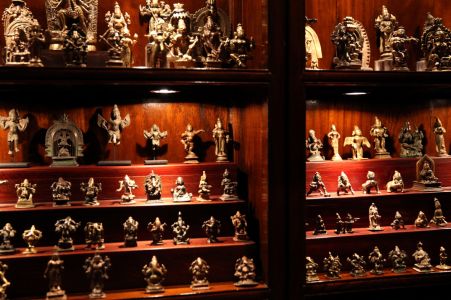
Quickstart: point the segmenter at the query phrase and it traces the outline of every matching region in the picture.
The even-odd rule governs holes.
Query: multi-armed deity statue
[[[363,146],[370,147],[371,147],[371,145],[366,137],[363,136],[362,133],[361,129],[356,125],[355,127],[354,125],[354,129],[352,132],[352,136],[350,137],[346,137],[344,142],[344,146],[351,146],[352,150],[352,159],[355,160],[359,160],[364,159],[363,155],[364,151],[363,150]]]
[[[198,157],[194,152],[195,144],[195,140],[198,136],[201,133],[205,131],[203,129],[195,130],[194,130],[192,125],[188,124],[186,128],[185,132],[182,133],[181,138],[181,142],[184,146],[185,150],[188,153],[186,154],[184,163],[199,163],[198,158]]]
[[[370,135],[374,137],[374,142],[375,158],[390,158],[390,154],[389,153],[386,149],[386,138],[388,138],[389,137],[387,127],[383,126],[381,121],[376,115],[375,120],[375,122],[370,131]]]
[[[152,148],[152,160],[147,160],[146,159],[145,164],[163,164],[167,163],[167,160],[156,160],[156,156],[160,153],[158,153],[160,148],[160,141],[165,138],[167,137],[167,131],[160,131],[160,130],[158,126],[159,125],[153,124],[149,131],[145,130],[144,131],[144,137],[151,142]]]
[[[13,156],[15,152],[19,152],[19,132],[25,131],[28,125],[29,121],[28,117],[21,118],[17,109],[11,109],[8,114],[8,117],[0,117],[0,125],[3,129],[8,130],[7,138],[8,146],[8,155]]]
[[[390,13],[384,4],[382,7],[382,13],[376,17],[375,22],[375,26],[377,38],[376,44],[379,50],[380,54],[380,59],[375,61],[375,70],[387,71],[391,70],[392,64],[392,43],[391,38],[398,25],[397,19],[394,15]]]
[[[428,13],[426,19],[421,39],[421,49],[424,55],[424,61],[417,63],[417,70],[438,71],[445,71],[451,69],[451,61],[450,57],[451,53],[451,32],[448,28],[444,26],[442,19],[433,17],[430,13]]]

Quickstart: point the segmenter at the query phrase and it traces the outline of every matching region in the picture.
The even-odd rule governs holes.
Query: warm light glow
[[[180,91],[174,90],[163,88],[162,89],[152,90],[149,92],[156,94],[172,94],[177,93]]]
[[[359,91],[356,91],[352,92],[348,92],[343,94],[349,96],[355,96],[366,95],[369,93],[365,92]]]

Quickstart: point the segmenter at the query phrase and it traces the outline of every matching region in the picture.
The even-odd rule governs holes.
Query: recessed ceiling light
[[[161,89],[151,90],[150,93],[159,94],[174,94],[179,92],[180,91],[169,89],[163,88]]]
[[[365,95],[369,94],[367,92],[357,91],[353,92],[349,92],[343,93],[343,95],[352,96],[356,96]]]

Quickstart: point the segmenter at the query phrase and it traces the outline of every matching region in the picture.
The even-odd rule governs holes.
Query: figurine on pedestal
[[[392,46],[393,71],[410,71],[408,67],[408,45],[413,42],[415,43],[418,42],[418,39],[411,37],[407,36],[404,26],[399,26],[393,33],[393,34],[389,41]]]
[[[330,195],[327,191],[325,185],[319,172],[315,172],[314,177],[313,175],[312,181],[309,185],[309,189],[306,194],[306,196],[308,196],[313,192],[319,191],[317,192],[319,192],[321,196],[328,197],[330,197]]]
[[[231,221],[234,227],[234,232],[235,232],[233,240],[236,241],[245,241],[249,240],[249,238],[247,234],[247,224],[246,217],[245,215],[240,213],[240,211],[237,211],[235,215],[231,216]]]
[[[354,126],[354,129],[351,137],[346,137],[344,141],[344,145],[342,146],[351,146],[352,150],[352,160],[356,160],[367,159],[363,157],[363,146],[370,147],[371,147],[371,145],[368,140],[367,138],[362,135],[362,132],[358,126]]]
[[[346,233],[344,225],[344,222],[339,214],[340,213],[336,213],[336,222],[335,233],[337,234]]]
[[[163,243],[163,237],[167,224],[165,223],[161,223],[159,217],[156,217],[154,223],[150,222],[147,227],[147,230],[150,231],[150,232],[152,236],[152,240],[151,245],[162,245]]]
[[[146,176],[144,185],[146,194],[147,195],[147,199],[146,203],[149,203],[147,204],[162,202],[161,195],[162,189],[162,185],[160,176],[154,173],[153,169],[150,174]]]
[[[36,188],[37,186],[36,184],[32,184],[28,181],[29,180],[25,178],[23,182],[19,184],[15,184],[16,191],[17,197],[18,195],[18,200],[15,206],[17,208],[30,208],[34,207],[33,201],[32,200],[33,196],[36,192]]]
[[[87,258],[83,266],[85,272],[90,280],[90,286],[91,292],[88,297],[92,299],[105,298],[106,296],[103,290],[104,288],[104,281],[109,278],[107,272],[111,269],[111,264],[110,260],[108,256],[102,258],[100,254],[97,253],[92,257]]]
[[[392,266],[392,271],[396,273],[406,272],[406,266],[407,268],[406,261],[407,255],[405,251],[404,250],[400,250],[400,248],[396,245],[394,250],[391,250],[388,255],[390,262],[391,260]]]
[[[139,223],[130,216],[123,224],[124,234],[125,234],[124,241],[124,247],[137,247],[137,235],[138,227]]]
[[[411,255],[414,257],[415,262],[414,267],[413,269],[418,272],[431,272],[432,270],[432,266],[430,263],[430,258],[428,254],[424,249],[423,251],[423,245],[421,241],[417,243],[417,248],[415,252]]]
[[[442,246],[440,247],[439,258],[439,265],[436,265],[436,269],[443,270],[450,270],[451,268],[451,266],[447,265],[447,262],[448,256],[446,252],[446,249]]]
[[[342,171],[338,178],[337,196],[341,195],[340,194],[340,192],[344,192],[347,195],[349,191],[352,195],[354,195],[354,191],[349,180],[348,176]]]
[[[0,236],[2,240],[0,244],[0,254],[12,253],[16,251],[11,241],[15,236],[16,232],[10,223],[6,223],[2,229],[0,229]]]
[[[119,180],[119,187],[116,191],[118,192],[123,190],[124,191],[121,197],[121,204],[133,204],[137,202],[134,200],[135,196],[133,193],[134,188],[135,189],[139,187],[138,186],[135,181],[131,179],[128,175],[125,175],[123,180]]]
[[[159,263],[155,255],[154,255],[149,263],[143,266],[142,271],[144,278],[147,283],[147,286],[145,290],[146,293],[160,293],[165,291],[161,283],[164,281],[167,273],[167,269],[164,265]]]
[[[323,259],[324,271],[326,272],[326,276],[329,278],[341,278],[340,273],[341,275],[341,269],[342,265],[340,259],[338,255],[334,257],[331,252],[329,252],[327,257]]]
[[[57,182],[53,182],[50,188],[52,191],[53,205],[56,206],[70,206],[70,202],[69,204],[71,193],[71,182],[65,180],[61,177],[59,177]]]
[[[64,37],[63,46],[66,67],[87,67],[87,59],[88,47],[86,37],[79,26],[75,23],[73,23],[70,29]]]
[[[414,132],[411,127],[410,122],[407,121],[398,136],[398,139],[400,143],[401,148],[400,149],[400,158],[422,157],[423,145],[422,143],[424,138],[423,132],[417,128]]]
[[[384,273],[383,268],[384,268],[384,264],[386,261],[382,254],[377,246],[376,245],[371,253],[370,253],[368,258],[373,267],[370,272],[376,275],[380,275]]]
[[[173,194],[173,201],[176,202],[187,202],[191,201],[192,195],[191,193],[187,193],[186,187],[185,187],[183,178],[179,176],[176,180],[176,187],[171,189],[171,193]]]
[[[181,138],[181,142],[184,146],[185,150],[188,153],[186,154],[184,163],[199,163],[198,158],[198,157],[193,151],[195,147],[195,140],[200,133],[204,132],[204,129],[194,130],[191,124],[188,124],[184,133],[182,133]]]
[[[424,61],[417,63],[417,69],[424,71],[448,71],[451,67],[450,57],[451,47],[449,41],[451,34],[450,30],[446,27],[445,27],[441,18],[434,18],[429,12],[427,15],[426,20],[421,38],[421,49],[424,55]]]
[[[42,67],[44,66],[41,59],[41,53],[46,41],[43,30],[39,24],[35,23],[35,24],[31,26],[29,33],[29,44],[30,58],[30,62],[29,66],[32,67]]]
[[[5,274],[8,268],[8,266],[0,261],[0,299],[2,300],[6,300],[7,298],[6,290],[10,285],[10,283],[6,278]]]
[[[256,277],[255,266],[253,259],[243,256],[242,258],[238,258],[235,264],[235,272],[233,276],[238,277],[239,281],[234,283],[235,286],[242,287],[250,287],[258,285],[258,282],[255,281]]]
[[[447,225],[447,222],[443,213],[441,206],[441,204],[437,198],[434,198],[434,204],[435,208],[433,217],[431,218],[430,223],[434,224],[437,226],[443,227]]]
[[[85,235],[86,249],[92,249],[94,246],[94,249],[99,250],[105,249],[104,240],[104,230],[103,225],[102,223],[92,222],[87,222],[84,229]]]
[[[352,276],[357,277],[366,276],[365,266],[366,264],[364,257],[361,256],[356,253],[355,252],[352,256],[347,258],[347,262],[351,265],[351,270],[350,272]]]
[[[55,224],[55,232],[59,233],[60,234],[60,238],[58,241],[57,250],[60,251],[73,251],[74,249],[73,244],[73,240],[71,236],[71,234],[77,230],[81,223],[79,222],[77,223],[69,216],[64,219],[62,219],[58,220]]]
[[[208,184],[207,180],[207,176],[205,171],[203,171],[203,173],[200,178],[198,194],[200,195],[197,198],[198,201],[210,201],[210,194],[212,186]]]
[[[229,131],[223,128],[221,120],[218,118],[215,124],[215,126],[212,132],[213,139],[215,143],[215,154],[217,157],[216,162],[228,162],[227,147],[228,142],[232,142]]]
[[[344,222],[344,228],[346,233],[353,233],[353,225],[355,222],[356,221],[360,219],[361,218],[355,218],[349,213],[348,212]]]
[[[443,126],[441,121],[437,116],[433,126],[433,131],[435,135],[435,137],[436,151],[438,156],[449,156],[447,153],[446,149],[446,145],[444,137],[445,132],[446,134],[446,130]]]
[[[308,18],[306,15],[305,20],[305,41],[306,63],[306,69],[316,70],[319,69],[319,61],[322,57],[322,51],[320,41],[318,36],[311,26],[313,24],[317,22],[317,19],[313,18]]]
[[[382,231],[383,229],[380,225],[380,221],[381,217],[378,212],[378,209],[374,202],[372,203],[369,208],[369,230],[372,231]]]
[[[442,191],[441,183],[435,175],[435,164],[433,160],[428,156],[424,155],[421,159],[417,161],[416,166],[416,181],[413,182],[413,189],[423,191]]]
[[[174,11],[179,11],[177,14],[179,18],[174,18],[174,15],[171,19],[176,23],[176,27],[174,31],[171,35],[171,42],[168,46],[170,50],[170,55],[175,56],[174,67],[195,67],[195,62],[198,58],[198,54],[196,49],[200,47],[199,42],[199,35],[193,36],[191,35],[187,23],[190,22],[189,18],[188,13],[184,11],[183,4],[181,3],[174,3]]]
[[[374,188],[376,189],[376,193],[379,194],[380,194],[380,192],[379,187],[377,182],[375,179],[375,173],[372,171],[368,171],[367,174],[367,178],[366,182],[362,184],[362,189],[364,194],[369,194],[371,193],[371,189]]]
[[[306,140],[306,148],[309,152],[310,154],[308,158],[307,157],[307,161],[324,161],[324,157],[322,156],[321,155],[320,151],[323,147],[321,140],[317,138],[314,130],[310,128],[308,137]]]
[[[402,229],[406,229],[404,220],[402,216],[399,212],[400,211],[396,211],[394,219],[391,223],[392,228],[396,230]]]
[[[223,178],[221,182],[221,187],[223,187],[223,193],[220,197],[221,200],[226,201],[233,200],[237,200],[239,199],[237,193],[237,187],[238,183],[236,181],[232,181],[231,176],[231,175],[228,170],[226,168],[223,174]]]
[[[223,33],[220,26],[217,22],[216,14],[207,14],[205,23],[200,34],[201,40],[203,47],[203,55],[205,58],[205,67],[216,68],[221,67],[223,63],[222,57],[224,54],[223,44],[222,39]],[[216,3],[215,0],[210,2]]]
[[[375,120],[375,122],[371,128],[370,131],[370,135],[374,137],[374,142],[375,158],[381,159],[386,158],[391,158],[390,154],[386,149],[385,144],[386,146],[386,138],[388,138],[389,137],[387,128],[386,127],[382,125],[381,121],[376,115]]]
[[[339,153],[339,140],[341,136],[339,132],[338,132],[334,123],[333,125],[332,123],[330,132],[327,134],[329,141],[329,143],[333,150],[333,155],[331,159],[333,161],[341,161],[342,159]]]
[[[197,259],[192,262],[189,268],[193,278],[191,282],[191,289],[196,290],[205,289],[209,289],[209,282],[207,277],[209,273],[210,268],[206,261],[199,257]]]
[[[47,266],[44,272],[44,278],[48,279],[49,285],[49,290],[46,295],[46,300],[66,300],[67,298],[65,292],[61,287],[62,283],[62,275],[64,267],[64,261],[60,259],[60,257],[56,251],[52,256],[50,260],[48,261]]]
[[[22,235],[23,240],[27,243],[27,249],[22,253],[26,254],[30,254],[37,253],[37,251],[35,248],[36,245],[42,237],[42,233],[40,230],[36,229],[34,225],[32,225],[30,229],[24,231]]]
[[[220,242],[217,238],[220,233],[221,223],[218,219],[217,221],[212,215],[210,219],[203,222],[202,229],[204,229],[205,233],[206,234],[208,243],[216,243]]]
[[[313,233],[314,235],[321,234],[325,234],[327,233],[324,221],[321,216],[322,215],[317,215],[316,217],[315,224],[315,228]]]
[[[416,218],[414,223],[417,228],[428,228],[429,226],[429,222],[424,212],[420,211],[419,212],[417,218]]]
[[[14,158],[14,153],[20,151],[18,146],[19,142],[19,132],[25,131],[27,127],[29,122],[29,117],[21,118],[17,109],[11,109],[8,113],[8,117],[0,117],[0,125],[3,129],[8,130],[7,138],[8,146],[8,154]]]
[[[248,38],[245,33],[242,24],[238,23],[236,27],[236,31],[231,39],[227,39],[223,44],[224,49],[229,55],[228,65],[242,68],[246,68],[246,64],[247,60],[251,58],[251,52],[255,47],[255,42],[253,37]]]
[[[317,270],[319,266],[310,256],[307,256],[306,259],[306,282],[311,282],[318,281],[319,279],[317,272]]]
[[[189,225],[185,224],[185,222],[182,218],[182,215],[180,211],[178,214],[178,220],[174,223],[171,226],[173,233],[173,242],[175,245],[184,244],[189,244],[190,242],[190,238],[188,238],[187,234],[190,227]]]
[[[83,183],[83,181],[80,185],[80,189],[84,195],[84,205],[96,206],[100,204],[97,199],[98,195],[102,189],[102,184],[100,183],[95,183],[93,177],[90,177],[87,183]]]
[[[384,4],[382,7],[382,14],[378,16],[375,20],[375,24],[377,40],[376,44],[379,49],[380,55],[380,59],[375,61],[375,71],[391,71],[392,67],[392,45],[391,40],[393,33],[398,26],[398,23],[396,17],[390,13]]]
[[[404,192],[404,185],[402,177],[399,171],[395,170],[391,181],[387,182],[386,187],[387,187],[387,191],[388,193],[395,192]]]
[[[160,147],[160,141],[165,138],[167,137],[167,131],[160,131],[159,127],[155,124],[153,124],[150,130],[151,131],[148,131],[144,130],[144,136],[146,139],[151,141],[152,147],[152,160],[145,160],[145,164],[167,164],[168,160],[156,160],[156,155],[157,157]]]

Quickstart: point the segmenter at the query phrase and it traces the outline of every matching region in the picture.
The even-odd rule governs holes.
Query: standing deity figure
[[[435,18],[428,11],[421,39],[421,49],[424,55],[424,59],[423,66],[421,66],[422,70],[433,71],[445,71],[451,69],[451,62],[449,58],[451,54],[451,44],[449,40],[451,36],[451,31],[446,27],[445,27],[441,18]]]
[[[199,196],[197,198],[198,201],[209,201],[210,199],[210,194],[212,186],[208,184],[207,180],[207,176],[205,171],[204,170],[202,175],[201,175],[199,184],[198,188],[199,188],[198,192]]]
[[[323,260],[324,269],[328,278],[340,278],[342,264],[338,255],[334,257],[331,252],[329,252],[327,258],[326,256]]]
[[[437,198],[434,198],[434,208],[435,206],[434,214],[430,221],[430,223],[432,223],[436,225],[437,226],[443,227],[447,225],[447,222],[443,213],[441,206],[441,204]]]
[[[389,41],[392,47],[393,71],[409,71],[408,64],[408,45],[413,42],[414,43],[418,42],[418,39],[411,37],[407,36],[404,26],[399,26],[393,33]]]
[[[437,116],[433,125],[433,133],[435,134],[435,138],[436,150],[438,156],[448,156],[446,149],[446,145],[444,137],[445,132],[446,134],[446,130],[443,126],[441,121]]]
[[[87,58],[88,48],[86,40],[86,36],[81,31],[80,27],[74,22],[70,28],[70,29],[64,37],[63,44],[63,48],[66,66],[69,67],[87,67]]]
[[[18,136],[19,132],[25,131],[29,122],[28,117],[24,118],[21,118],[17,109],[11,109],[8,114],[8,117],[0,117],[0,125],[3,129],[8,130],[7,138],[8,146],[8,154],[12,156],[14,152],[19,152],[18,143]]]
[[[35,248],[36,245],[42,237],[42,231],[36,229],[34,225],[32,225],[30,229],[24,231],[22,235],[23,240],[27,243],[27,249],[22,253],[27,254],[37,253],[37,251]]]
[[[208,243],[217,243],[220,241],[216,238],[220,233],[221,223],[218,219],[217,221],[212,215],[209,219],[203,222],[202,229],[204,229],[205,233],[206,234]]]
[[[376,245],[371,253],[370,253],[368,258],[373,267],[370,272],[376,275],[380,275],[384,273],[383,268],[384,268],[384,264],[386,261],[382,254],[377,246]]]
[[[430,260],[431,260],[428,254],[423,248],[423,244],[421,241],[417,243],[417,248],[415,252],[412,255],[415,261],[414,267],[413,269],[418,272],[431,272],[432,270],[432,265],[430,264]]]
[[[227,39],[224,43],[225,50],[229,56],[228,65],[234,66],[242,68],[246,68],[246,64],[247,60],[251,58],[250,52],[255,48],[255,42],[253,37],[248,38],[245,33],[244,29],[241,23],[238,23],[234,35],[231,39]]]
[[[351,137],[346,137],[344,141],[344,146],[351,146],[352,150],[352,159],[354,160],[358,160],[365,159],[363,156],[364,152],[363,150],[363,146],[370,148],[371,146],[367,138],[362,135],[362,131],[360,129],[357,125],[355,125]]]
[[[128,114],[122,119],[120,111],[117,105],[114,105],[111,113],[110,118],[108,121],[103,117],[99,113],[97,123],[99,127],[104,128],[108,132],[109,138],[109,143],[113,143],[114,146],[119,145],[121,141],[121,131],[125,128],[129,126],[131,121],[130,119],[130,115]]]
[[[436,265],[436,268],[440,270],[450,270],[451,268],[451,266],[447,265],[447,262],[448,256],[446,252],[446,250],[442,245],[439,250],[439,265]]]
[[[70,206],[70,202],[69,204],[71,193],[71,182],[65,180],[61,177],[59,177],[57,181],[52,183],[53,184],[49,187],[52,191],[52,195],[53,201],[54,206]]]
[[[339,140],[341,136],[339,132],[338,132],[334,123],[333,125],[332,123],[330,132],[327,134],[329,141],[329,143],[333,150],[333,155],[331,159],[333,161],[341,161],[342,159],[339,153]]]
[[[183,178],[179,176],[176,180],[176,187],[171,189],[171,193],[173,194],[173,201],[176,202],[186,202],[191,201],[192,195],[192,193],[188,193],[185,186]]]
[[[0,229],[0,235],[1,239],[0,246],[0,254],[5,253],[11,253],[16,251],[11,241],[15,236],[16,232],[10,223],[6,223],[2,229]]]
[[[305,41],[306,63],[306,69],[313,69],[311,70],[319,69],[319,61],[322,57],[322,51],[320,42],[317,33],[312,29],[311,25],[317,22],[317,19],[313,18],[308,18],[306,15],[305,20]]]
[[[60,300],[66,299],[65,291],[61,288],[62,282],[62,275],[64,268],[64,261],[60,259],[60,258],[57,252],[55,252],[50,259],[47,264],[47,266],[44,272],[44,278],[48,279],[49,289],[46,295],[48,300],[53,299],[62,299]]]
[[[44,66],[41,59],[41,53],[46,41],[43,30],[39,24],[35,24],[31,26],[29,34],[29,44],[30,58],[30,62],[29,66],[32,67],[42,67]]]
[[[349,191],[352,195],[354,195],[354,191],[352,187],[349,179],[347,175],[342,171],[338,178],[337,196],[341,195],[340,194],[340,192],[344,192],[346,195]]]
[[[398,23],[396,17],[390,13],[384,4],[382,7],[382,13],[376,17],[375,21],[375,25],[377,37],[377,46],[379,49],[381,59],[392,59],[392,45],[390,39],[392,37],[393,33],[398,26]]]
[[[81,223],[75,221],[69,216],[64,219],[62,219],[58,220],[55,224],[55,232],[59,233],[60,234],[60,238],[58,241],[57,250],[60,251],[65,251],[74,250],[73,244],[73,240],[71,236],[71,234],[77,230]]]
[[[150,232],[152,236],[152,240],[151,245],[162,245],[163,243],[163,237],[167,224],[160,221],[159,217],[156,217],[154,223],[150,222],[147,227],[147,230],[150,231]]]
[[[149,140],[151,141],[152,146],[152,150],[153,160],[155,160],[157,155],[160,148],[160,141],[165,138],[167,137],[167,131],[160,131],[159,127],[155,124],[153,124],[150,130],[151,131],[148,131],[144,130],[144,137]]]
[[[370,131],[370,135],[374,137],[374,140],[375,158],[390,158],[390,154],[389,153],[386,149],[386,138],[388,138],[389,137],[387,127],[383,126],[381,121],[376,115],[374,124],[371,128]]]
[[[6,300],[7,298],[6,290],[10,285],[10,283],[6,278],[5,274],[8,268],[8,266],[0,261],[0,299],[2,300]]]
[[[389,252],[388,257],[392,264],[392,271],[396,273],[406,272],[406,266],[407,268],[406,261],[407,254],[404,250],[400,250],[400,248],[396,245],[394,249]]]
[[[231,143],[230,135],[229,131],[223,128],[222,121],[218,118],[215,124],[215,126],[212,132],[213,137],[215,144],[215,154],[217,157],[217,162],[228,162],[227,151],[227,145],[230,141]]]
[[[324,147],[320,139],[316,137],[316,132],[312,129],[310,129],[308,138],[306,140],[306,148],[309,152],[310,154],[308,158],[307,157],[307,161],[323,161],[325,157],[321,156],[320,150]]]
[[[160,293],[164,291],[164,289],[161,283],[164,281],[167,273],[167,269],[164,265],[159,263],[155,255],[154,255],[149,263],[143,266],[142,271],[144,278],[147,283],[147,286],[145,290],[146,293]]]
[[[125,175],[123,180],[119,180],[119,187],[116,191],[118,192],[123,190],[124,191],[121,197],[121,204],[131,204],[136,203],[134,199],[135,195],[133,194],[133,190],[137,188],[138,188],[138,186],[135,181],[131,179],[128,175]]]
[[[231,216],[232,225],[234,226],[234,232],[235,232],[233,240],[236,241],[245,241],[249,240],[249,238],[247,234],[247,224],[246,217],[245,215],[240,213],[240,211],[237,211],[235,215]]]
[[[151,173],[151,174],[147,175],[145,179],[145,185],[144,183],[145,191],[147,196],[147,200],[146,203],[150,203],[161,202],[162,185],[160,176],[154,173],[153,169]]]
[[[85,235],[86,249],[90,249],[94,246],[96,250],[100,250],[105,249],[104,240],[104,232],[103,223],[89,222],[85,225],[84,232],[85,230]]]
[[[237,189],[238,184],[236,181],[232,181],[230,172],[226,168],[223,174],[223,178],[221,182],[221,186],[223,187],[223,193],[220,197],[221,200],[225,201],[234,200],[238,200]]]
[[[206,57],[205,62],[206,67],[222,67],[223,46],[221,38],[222,40],[223,33],[220,26],[215,19],[214,14],[207,14],[206,20],[202,30],[200,34],[203,47],[203,56]]]
[[[179,212],[177,221],[171,225],[171,226],[173,233],[173,242],[175,245],[184,244],[188,244],[190,243],[190,239],[187,234],[190,227],[190,226],[186,224],[184,220],[183,221],[181,212]]]
[[[401,146],[400,153],[400,157],[405,158],[418,157],[422,157],[423,146],[422,142],[424,137],[423,132],[417,128],[414,132],[411,127],[410,122],[407,121],[399,134],[398,137]]]
[[[84,270],[90,281],[90,286],[91,292],[88,297],[92,299],[99,298],[105,298],[106,296],[103,290],[104,288],[104,281],[109,278],[107,272],[111,269],[111,264],[110,260],[108,256],[102,258],[100,254],[97,253],[92,257],[87,258],[83,266]]]
[[[391,181],[387,182],[386,186],[387,188],[387,192],[404,192],[404,185],[402,177],[399,171],[395,170]]]
[[[255,286],[259,283],[255,281],[256,277],[255,266],[253,259],[246,256],[242,257],[237,259],[237,260],[235,264],[235,271],[234,276],[238,278],[239,280],[240,281],[234,283],[234,285],[239,287],[243,287],[248,286],[246,287]]]
[[[99,203],[97,199],[98,195],[102,189],[102,184],[100,183],[95,183],[93,177],[90,177],[87,183],[81,183],[80,185],[80,189],[81,191],[84,195],[84,205],[90,205],[95,206],[99,205]]]
[[[381,231],[383,230],[381,226],[380,225],[380,221],[381,217],[379,214],[377,206],[376,207],[375,203],[372,203],[369,208],[369,230],[372,231]]]
[[[32,184],[28,181],[29,180],[25,178],[23,182],[19,184],[15,184],[16,191],[17,197],[18,195],[18,200],[15,206],[17,208],[29,208],[34,207],[33,200],[33,196],[36,192],[36,188],[37,186],[36,184]]]
[[[319,266],[310,256],[306,256],[306,265],[305,263],[306,269],[306,282],[309,282],[318,281],[319,279],[318,275],[317,270]]]
[[[192,262],[189,268],[189,269],[192,274],[191,288],[194,290],[205,289],[209,289],[209,285],[208,276],[210,267],[209,266],[205,260],[199,257],[197,259]]]
[[[123,224],[124,234],[125,234],[124,241],[124,247],[136,247],[137,245],[137,239],[138,241],[137,235],[138,227],[139,223],[130,216]]]
[[[350,270],[351,275],[355,277],[364,276],[366,275],[365,267],[366,263],[363,256],[360,255],[356,253],[355,252],[352,256],[347,258],[347,262],[351,265],[351,272]]]
[[[181,138],[181,142],[184,146],[185,150],[187,154],[185,157],[185,162],[183,163],[199,163],[198,158],[198,157],[193,151],[195,147],[195,138],[201,133],[205,131],[203,130],[204,129],[194,130],[191,124],[188,124],[186,128],[185,132],[182,133]]]

